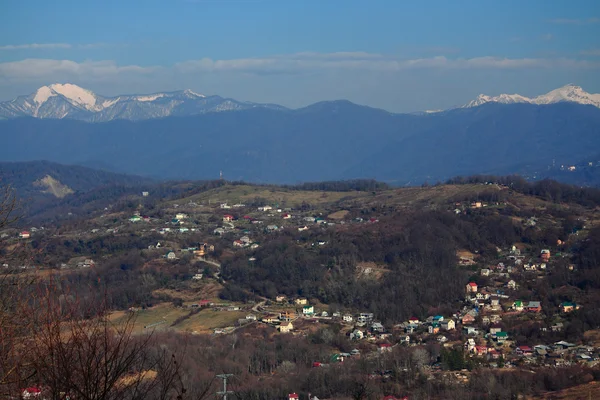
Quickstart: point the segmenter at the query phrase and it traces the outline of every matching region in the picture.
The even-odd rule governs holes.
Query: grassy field
[[[171,324],[179,317],[187,314],[189,310],[174,307],[168,303],[162,303],[148,309],[137,311],[135,317],[134,332],[136,333],[149,332],[154,329],[157,330],[163,330],[168,329]],[[126,320],[128,313],[127,311],[119,311],[111,313],[111,320],[118,324],[118,323],[122,323]]]
[[[192,316],[174,327],[175,329],[189,332],[206,333],[211,332],[215,328],[220,328],[230,326],[234,326],[238,319],[244,318],[249,313],[246,311],[215,311],[207,309],[199,312],[199,313]]]
[[[288,190],[280,188],[273,188],[262,186],[238,185],[229,185],[215,189],[186,198],[177,200],[179,204],[186,203],[190,201],[205,205],[212,204],[217,204],[226,202],[231,205],[238,203],[243,203],[256,198],[263,198],[269,203],[283,208],[288,207],[296,207],[305,202],[315,205],[335,202],[346,198],[350,199],[370,195],[365,192],[334,192],[312,191],[304,191]]]

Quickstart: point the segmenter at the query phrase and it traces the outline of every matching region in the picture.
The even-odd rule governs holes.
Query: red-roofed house
[[[487,354],[488,352],[488,350],[486,346],[475,346],[474,352],[479,356],[482,356]]]
[[[419,323],[419,319],[416,317],[412,317],[408,319],[409,323],[413,324],[417,324]]]
[[[476,293],[478,290],[477,284],[474,282],[469,282],[466,286],[466,292],[469,293]]]
[[[22,231],[19,235],[19,237],[23,239],[27,239],[30,238],[30,232],[28,231]]]
[[[233,216],[229,214],[225,214],[223,217],[223,221],[225,222],[229,222],[233,220],[234,220],[234,216]]]
[[[299,395],[295,393],[292,393],[288,395],[288,400],[295,400],[299,399]]]
[[[517,354],[528,355],[532,354],[532,349],[528,346],[519,346],[518,348],[517,346],[516,352]]]
[[[41,391],[39,388],[35,387],[30,387],[22,390],[22,398],[24,399],[35,398],[41,396]]]

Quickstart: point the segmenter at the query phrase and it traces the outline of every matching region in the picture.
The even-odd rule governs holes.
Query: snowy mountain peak
[[[205,95],[197,93],[189,89],[185,89],[187,90],[184,90],[184,94],[190,97],[195,97],[202,98],[206,97]]]
[[[97,100],[97,96],[93,92],[70,83],[62,84],[57,83],[49,86],[49,89],[58,94],[62,95],[74,105],[79,106],[91,111],[99,111],[103,106],[96,106]]]
[[[0,119],[27,116],[39,118],[53,118],[57,119],[70,118],[93,122],[110,121],[116,119],[141,120],[171,116],[184,116],[247,109],[255,107],[273,108],[273,105],[242,102],[231,99],[225,99],[218,96],[207,96],[195,92],[189,89],[177,91],[148,94],[137,94],[109,97],[98,95],[91,91],[71,83],[56,83],[40,87],[33,94],[20,96],[10,101],[0,102]]]
[[[481,94],[474,100],[462,107],[466,108],[475,107],[489,102],[493,102],[505,104],[519,103],[542,104],[551,104],[565,101],[568,102],[574,102],[580,104],[593,105],[600,108],[600,94],[591,94],[586,92],[579,86],[573,84],[569,84],[551,91],[546,94],[534,98],[530,98],[516,94],[503,94],[496,96],[489,96]]]
[[[41,86],[36,92],[33,100],[37,105],[42,104],[47,101],[50,97],[56,96],[56,94],[52,89],[47,86]]]

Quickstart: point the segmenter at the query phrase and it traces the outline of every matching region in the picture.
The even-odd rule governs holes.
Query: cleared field
[[[179,204],[186,203],[192,201],[206,205],[222,203],[226,202],[231,205],[238,203],[242,203],[257,198],[261,198],[272,204],[276,204],[281,207],[296,207],[305,202],[315,205],[335,202],[346,198],[350,199],[370,195],[366,192],[334,192],[312,191],[304,191],[288,190],[280,188],[271,188],[263,186],[237,185],[230,185],[215,189],[186,198],[177,200]]]
[[[185,320],[180,324],[176,325],[174,329],[191,332],[205,333],[210,332],[215,328],[220,328],[230,326],[234,326],[238,319],[244,318],[249,313],[246,311],[215,311],[208,309],[201,311],[198,313]]]
[[[168,303],[162,303],[148,309],[137,311],[135,315],[134,333],[150,332],[152,330],[161,330],[168,329],[171,324],[179,317],[187,314],[190,310],[174,307]],[[111,320],[118,324],[124,322],[128,315],[128,311],[118,311],[111,314]]]

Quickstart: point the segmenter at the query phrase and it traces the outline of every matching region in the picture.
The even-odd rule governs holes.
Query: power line
[[[228,394],[232,394],[235,392],[231,391],[227,391],[227,379],[230,377],[234,375],[232,374],[220,374],[215,376],[223,380],[223,391],[221,391],[216,393],[218,397],[219,397],[223,400],[227,400],[227,396]]]

